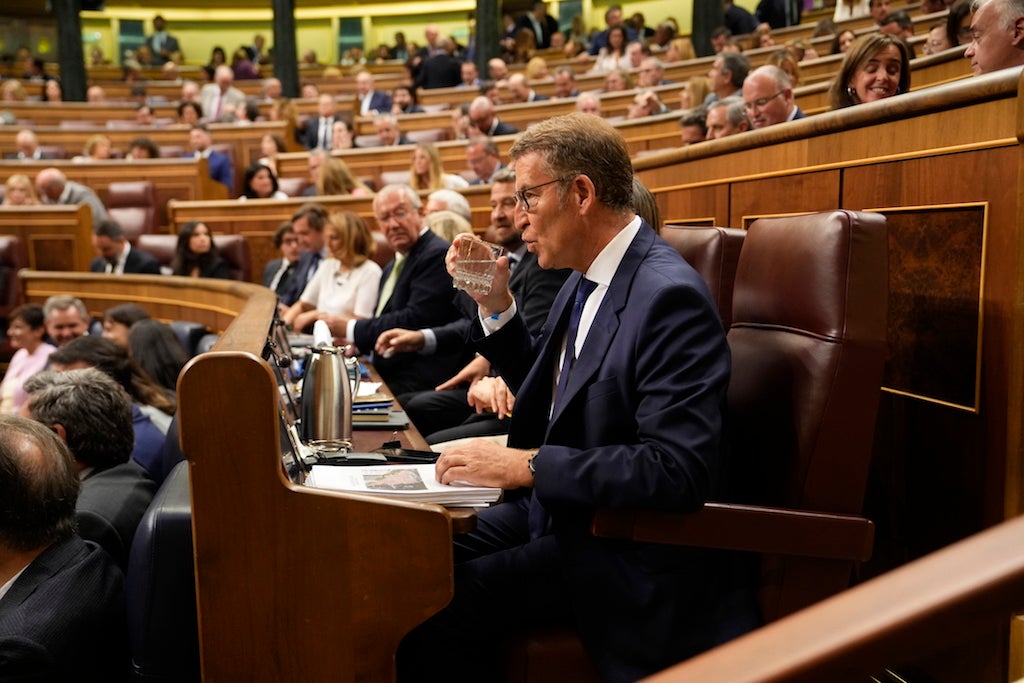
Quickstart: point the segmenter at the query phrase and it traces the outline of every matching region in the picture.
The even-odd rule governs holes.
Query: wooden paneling
[[[42,270],[63,271],[87,271],[90,262],[95,254],[91,243],[92,213],[87,205],[72,206],[48,206],[18,207],[6,206],[0,209],[0,234],[17,236],[25,246],[30,268]]]

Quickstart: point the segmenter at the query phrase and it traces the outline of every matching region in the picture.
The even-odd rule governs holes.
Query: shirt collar
[[[641,227],[641,218],[635,214],[633,219],[619,231],[616,235],[602,250],[591,264],[585,274],[586,278],[600,285],[609,286],[627,250]]]

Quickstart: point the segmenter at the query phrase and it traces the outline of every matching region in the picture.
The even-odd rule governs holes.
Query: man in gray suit
[[[89,187],[67,179],[63,172],[53,166],[42,170],[37,175],[35,181],[36,188],[41,200],[47,204],[72,205],[85,204],[89,206],[92,212],[93,229],[99,224],[110,220],[106,208],[96,194]]]
[[[68,449],[54,433],[45,426],[23,417],[4,415],[0,417],[0,680],[91,681],[126,680],[129,662],[123,592],[123,576],[104,551],[75,535],[75,503],[80,486]]]
[[[134,443],[131,401],[127,393],[113,380],[99,370],[87,368],[62,372],[42,372],[28,379],[24,386],[28,398],[22,409],[23,416],[30,417],[52,429],[68,446],[83,486],[76,507],[79,535],[102,546],[117,564],[125,569],[134,532],[158,488],[139,464],[130,459]]]

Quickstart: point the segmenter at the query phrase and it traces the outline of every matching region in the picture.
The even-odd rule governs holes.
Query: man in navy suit
[[[234,175],[231,161],[228,156],[212,149],[212,136],[206,124],[196,124],[191,128],[189,138],[190,144],[193,150],[192,156],[208,158],[209,174],[212,179],[223,184],[228,188],[229,197],[234,195]]]
[[[0,416],[0,681],[126,681],[129,661],[127,629],[124,611],[123,576],[104,551],[75,535],[75,504],[80,485],[67,448],[55,434],[45,426],[20,416]]]
[[[517,193],[516,223],[542,268],[567,267],[574,270],[556,298],[539,336],[532,338],[508,288],[509,266],[499,258],[495,282],[488,295],[472,294],[480,306],[473,337],[480,352],[493,362],[516,396],[506,448],[482,439],[446,450],[437,461],[436,475],[444,484],[459,481],[508,489],[506,502],[479,512],[475,531],[455,541],[455,596],[451,604],[404,639],[398,658],[400,680],[497,680],[503,667],[502,642],[506,633],[539,624],[574,623],[598,672],[607,681],[635,681],[755,626],[753,599],[734,582],[728,557],[706,550],[598,539],[589,532],[593,513],[600,507],[693,511],[722,488],[725,471],[721,450],[722,412],[730,369],[729,352],[716,308],[701,277],[633,211],[631,158],[622,137],[601,118],[576,113],[533,124],[512,147]]]
[[[391,111],[392,99],[387,93],[374,90],[375,80],[373,74],[367,70],[363,70],[356,75],[357,97],[359,104],[359,115],[364,116],[372,116],[378,113],[387,113]]]
[[[472,123],[482,134],[489,136],[505,135],[519,133],[518,129],[501,121],[496,115],[493,102],[485,96],[478,96],[470,104],[469,116]]]
[[[514,103],[526,103],[544,101],[550,98],[545,95],[539,94],[529,86],[526,76],[521,73],[516,73],[509,76],[507,87]]]
[[[91,237],[93,246],[98,255],[90,264],[90,272],[118,274],[161,274],[160,267],[156,259],[148,253],[134,248],[126,238],[123,228],[116,222],[109,220],[96,225]]]
[[[452,282],[443,262],[450,244],[427,228],[423,221],[423,206],[418,194],[407,185],[387,185],[374,196],[373,208],[377,223],[395,251],[395,258],[384,267],[375,315],[365,320],[344,316],[331,317],[331,332],[354,344],[363,354],[372,352],[380,335],[393,328],[416,329],[443,325],[458,319],[462,313],[453,302]],[[433,388],[465,364],[469,352],[463,346],[420,359],[416,354],[373,355],[373,364],[395,395]]]
[[[742,95],[747,112],[754,130],[806,117],[803,111],[796,105],[791,81],[785,71],[775,65],[764,65],[752,71],[743,82]]]
[[[317,103],[318,117],[308,121],[305,128],[304,143],[308,149],[331,149],[333,126],[334,122],[339,118],[336,113],[336,105],[333,94],[323,93],[319,95]]]

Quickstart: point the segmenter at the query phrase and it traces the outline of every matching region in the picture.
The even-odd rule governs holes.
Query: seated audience
[[[704,141],[707,137],[706,116],[706,110],[702,105],[684,113],[680,120],[682,145],[686,146]]]
[[[0,84],[0,101],[11,102],[26,101],[28,97],[24,87],[19,80],[9,79]]]
[[[792,86],[786,73],[778,67],[770,65],[763,65],[752,72],[743,83],[742,94],[753,128],[758,129],[806,117],[795,102]]]
[[[971,43],[971,25],[973,17],[972,0],[956,0],[950,7],[947,17],[947,38],[952,46]]]
[[[461,176],[444,172],[439,152],[434,144],[426,142],[421,142],[416,144],[413,151],[410,169],[410,185],[416,190],[454,189],[468,187],[469,183]]]
[[[575,73],[571,67],[567,66],[559,66],[555,71],[553,76],[554,90],[554,97],[558,98],[575,97],[579,95],[579,91],[577,87]]]
[[[527,103],[548,100],[547,96],[539,94],[529,86],[526,75],[520,73],[516,73],[509,76],[507,87],[512,103]]]
[[[42,100],[51,103],[63,101],[63,95],[62,86],[60,80],[56,78],[52,78],[45,81],[42,90]]]
[[[0,414],[12,414],[17,412],[26,399],[23,384],[25,380],[46,367],[49,356],[57,348],[44,340],[45,332],[45,318],[42,306],[35,304],[24,304],[14,309],[8,316],[8,326],[6,332],[11,348],[15,349],[0,385]]]
[[[133,361],[151,378],[159,385],[169,392],[176,392],[176,385],[179,374],[189,359],[189,354],[182,345],[177,335],[169,325],[152,319],[143,319],[132,325],[128,337],[128,350]]]
[[[462,216],[454,211],[446,210],[427,212],[425,219],[425,223],[433,232],[447,241],[452,242],[456,235],[465,233],[469,234],[473,233],[472,225]]]
[[[457,191],[448,189],[440,189],[430,193],[424,206],[423,212],[425,216],[442,211],[451,211],[462,217],[468,222],[472,222],[472,211],[466,196]]]
[[[82,184],[68,180],[64,173],[57,168],[51,167],[42,170],[36,175],[35,183],[40,199],[46,204],[73,205],[84,204],[88,205],[92,213],[92,221],[94,226],[109,220],[109,216],[104,205],[92,189]]]
[[[102,336],[113,341],[123,348],[128,349],[128,335],[132,326],[138,321],[150,319],[149,313],[139,305],[132,303],[126,303],[111,307],[104,312],[102,325],[103,329]]]
[[[150,138],[146,136],[140,136],[131,140],[129,144],[129,151],[126,157],[131,160],[144,159],[156,159],[161,157],[159,146]]]
[[[330,325],[338,322],[343,316],[353,320],[373,317],[381,278],[381,268],[372,258],[376,245],[370,230],[363,219],[354,213],[345,211],[331,215],[323,228],[323,237],[331,255],[318,269],[303,291],[300,299],[284,313],[283,320],[298,330],[309,328],[316,320],[325,320]]]
[[[838,0],[835,5],[833,17],[833,21],[838,22],[853,18],[866,16],[870,13],[869,0]]]
[[[710,80],[707,76],[696,75],[689,78],[684,87],[680,89],[679,93],[680,103],[680,109],[686,111],[701,105],[712,94]]]
[[[61,295],[53,295],[48,298],[43,306],[46,330],[49,341],[59,348],[78,338],[88,334],[90,317],[84,303],[79,299],[74,297]]]
[[[466,157],[467,165],[477,177],[470,184],[489,184],[497,171],[505,167],[500,158],[497,145],[491,138],[477,134],[469,142],[466,147]]]
[[[40,202],[31,179],[26,175],[18,173],[10,175],[5,183],[5,192],[2,207],[25,206],[39,205]]]
[[[1024,18],[1024,8],[1020,3],[1013,0],[974,0],[971,5],[973,16],[970,25],[970,34],[973,38],[964,54],[971,62],[971,68],[975,75],[985,74],[1024,64],[1024,28],[1021,23]]]
[[[664,56],[664,61],[671,63],[681,61],[696,59],[696,53],[691,40],[685,37],[671,39]]]
[[[748,58],[740,53],[722,53],[716,57],[708,73],[709,85],[712,92],[702,101],[705,105],[720,99],[740,94],[745,80],[750,70],[750,64]],[[702,103],[697,101],[694,105]]]
[[[348,166],[343,159],[336,157],[325,158],[318,171],[316,183],[316,194],[321,196],[334,195],[369,196],[373,194],[369,187],[353,175]]]
[[[527,80],[539,80],[548,79],[549,75],[549,68],[547,62],[543,57],[535,56],[528,61],[524,70],[524,74]]]
[[[626,53],[626,46],[629,41],[624,26],[616,26],[608,29],[608,45],[599,49],[591,73],[604,73],[616,70],[633,68]]]
[[[36,133],[32,129],[26,128],[19,130],[15,137],[15,146],[18,152],[8,153],[4,155],[4,159],[15,160],[37,160],[51,158],[51,156],[43,153]]]
[[[202,105],[196,101],[182,101],[177,108],[177,123],[192,126],[200,124],[203,117],[203,112]]]
[[[274,234],[273,243],[281,256],[268,262],[265,266],[261,280],[262,285],[275,291],[279,296],[283,296],[291,288],[299,260],[301,256],[301,246],[290,221],[285,221],[277,229]]]
[[[31,418],[52,429],[67,445],[83,484],[76,505],[79,536],[100,545],[122,569],[127,569],[129,551],[137,527],[156,491],[157,485],[141,465],[130,458],[135,444],[131,401],[128,395],[114,380],[98,369],[86,368],[60,372],[43,372],[26,381],[27,400],[21,415]]]
[[[234,172],[231,160],[227,155],[212,149],[213,139],[209,129],[205,124],[197,124],[192,126],[189,132],[189,143],[192,149],[192,157],[205,157],[208,161],[208,165],[210,178],[225,185],[230,193],[234,193]]]
[[[713,103],[707,107],[705,125],[707,129],[706,140],[717,139],[737,134],[752,129],[742,98],[738,97],[731,97]]]
[[[486,97],[480,96],[473,99],[470,105],[469,115],[471,123],[484,135],[491,136],[514,134],[519,132],[517,128],[501,121],[496,115],[494,103]]]
[[[87,138],[82,155],[73,157],[72,161],[76,162],[103,161],[111,159],[112,143],[109,137],[104,134],[94,134]]]
[[[780,49],[772,53],[769,57],[767,63],[781,68],[787,75],[793,87],[799,86],[800,82],[800,72],[798,60],[788,49]]]
[[[243,183],[243,193],[239,198],[240,200],[255,199],[288,199],[288,195],[279,189],[279,184],[276,176],[269,166],[257,161],[250,165],[246,170]]]
[[[281,136],[275,133],[268,133],[262,136],[260,146],[262,157],[257,161],[266,166],[277,176],[279,172],[277,166],[277,156],[288,151],[285,143]]]
[[[392,91],[392,104],[390,113],[394,115],[421,113],[425,111],[423,107],[418,104],[415,90],[409,86],[405,85],[398,85]]]
[[[355,148],[354,133],[351,123],[346,118],[337,118],[332,125],[331,143],[330,150],[337,151]]]
[[[105,551],[76,534],[76,506],[82,484],[68,448],[49,426],[19,416],[0,416],[0,585],[5,590],[0,605],[0,679],[12,681],[125,681],[129,672],[128,632],[125,618],[123,574]]]
[[[603,93],[620,92],[633,89],[634,82],[628,70],[624,69],[617,69],[607,73],[604,80]]]
[[[581,113],[590,114],[599,117],[603,117],[601,100],[597,93],[590,92],[584,92],[577,97],[576,106],[576,111]]]
[[[127,239],[122,227],[114,221],[108,220],[97,225],[91,236],[92,243],[97,255],[90,264],[90,272],[114,274],[148,274],[157,275],[161,274],[159,263],[149,254],[132,246]]]
[[[882,33],[866,34],[857,39],[846,54],[837,75],[830,88],[829,95],[832,108],[836,109],[887,98],[908,91],[910,86],[910,56],[905,42],[898,37]]]
[[[374,120],[374,126],[376,134],[380,141],[381,146],[391,146],[412,144],[412,141],[405,136],[400,129],[400,125],[396,117],[390,114],[378,114]]]
[[[836,33],[832,41],[830,54],[837,54],[846,53],[856,38],[856,34],[851,30],[847,29]]]
[[[658,97],[654,91],[649,89],[645,89],[638,92],[630,103],[628,107],[626,118],[633,119],[651,116],[667,112],[668,108]]]
[[[930,27],[926,40],[923,47],[923,54],[928,55],[937,54],[952,47],[948,37],[946,22],[942,21]]]
[[[212,233],[202,221],[189,221],[179,230],[175,254],[171,265],[172,275],[190,277],[202,277],[222,279],[229,279],[229,265],[219,254],[212,238]]]

